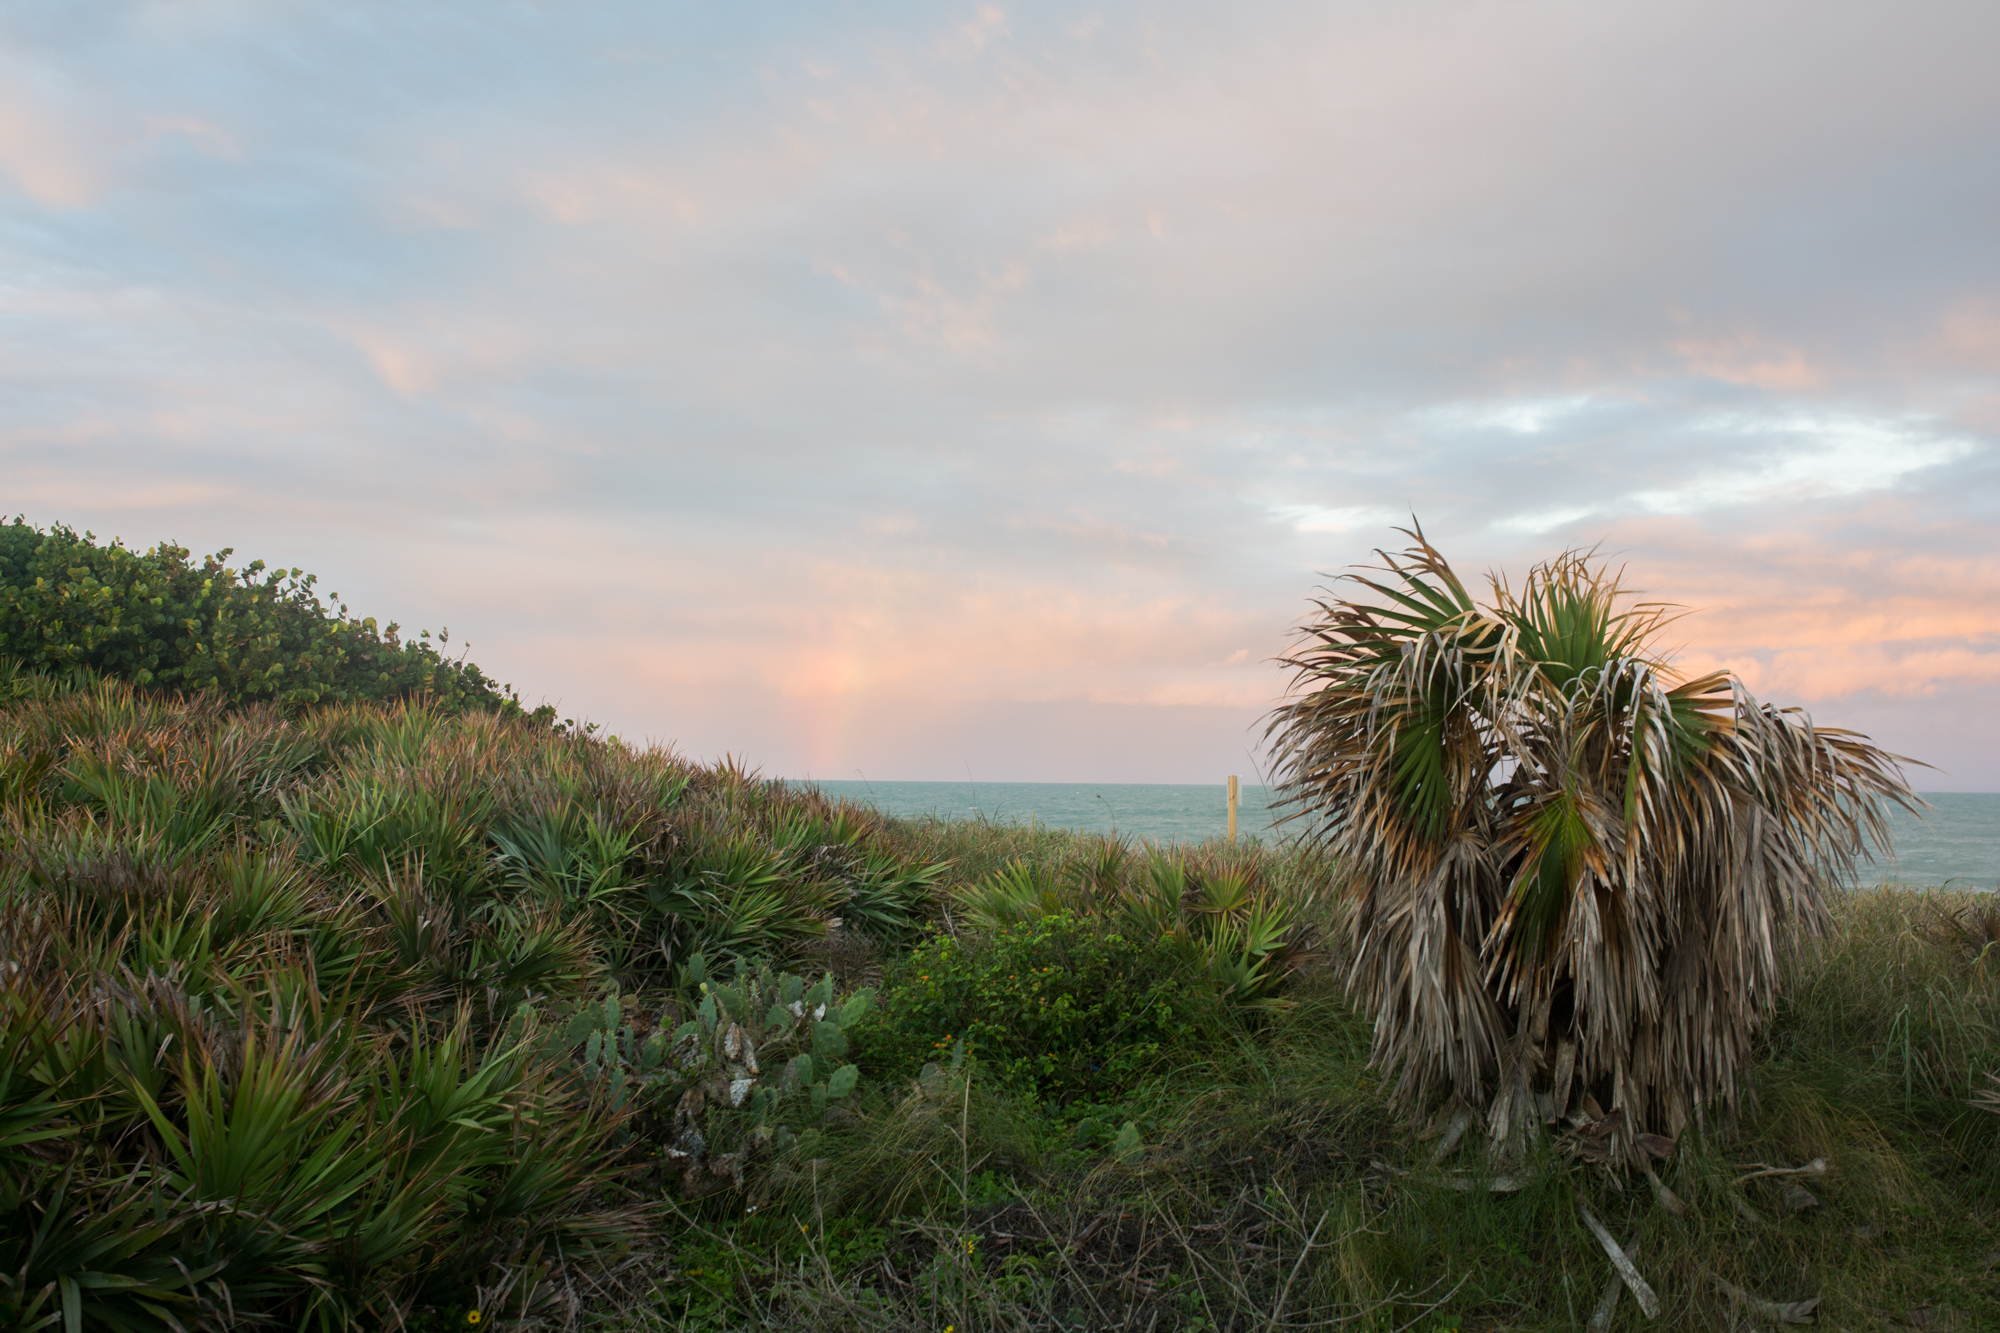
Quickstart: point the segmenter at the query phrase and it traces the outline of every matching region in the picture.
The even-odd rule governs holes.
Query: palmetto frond
[[[1482,606],[1417,528],[1410,548],[1355,579],[1365,600],[1327,596],[1289,658],[1298,692],[1268,724],[1283,797],[1350,869],[1355,987],[1375,1016],[1377,1058],[1403,1098],[1420,1103],[1453,1093],[1485,1111],[1496,1140],[1513,1138],[1530,1119],[1560,1120],[1587,1096],[1613,1119],[1613,1151],[1629,1155],[1641,1132],[1675,1135],[1710,1098],[1733,1104],[1753,1031],[1772,1008],[1782,952],[1823,917],[1822,881],[1849,874],[1868,834],[1882,834],[1881,802],[1915,803],[1891,756],[1851,733],[1816,728],[1803,713],[1759,704],[1725,673],[1680,681],[1651,645],[1673,608],[1633,601],[1589,552],[1572,552],[1532,569],[1518,593],[1497,578]]]

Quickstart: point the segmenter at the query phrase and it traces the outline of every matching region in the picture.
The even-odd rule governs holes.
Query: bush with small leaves
[[[856,1033],[868,1068],[887,1077],[908,1077],[962,1040],[989,1072],[1010,1086],[1058,1101],[1113,1096],[1143,1073],[1161,1051],[1187,1032],[1187,1025],[1175,1007],[1184,972],[1175,954],[1155,941],[1131,939],[1102,922],[1060,910],[963,937],[937,933],[888,968],[878,1014]]]
[[[262,560],[231,568],[227,549],[194,563],[189,550],[167,541],[142,552],[55,524],[45,532],[19,518],[0,526],[0,655],[17,659],[32,671],[99,673],[160,691],[218,693],[233,702],[271,700],[291,705],[427,696],[449,709],[523,714],[517,695],[470,664],[444,655],[448,634],[402,639],[397,625],[349,615],[337,596],[322,603],[314,577],[297,569],[268,569]],[[544,706],[534,716],[552,723],[555,709]]]

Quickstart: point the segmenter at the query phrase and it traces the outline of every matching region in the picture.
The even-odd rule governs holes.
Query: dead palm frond
[[[1855,734],[1815,727],[1805,713],[1758,703],[1726,672],[1682,681],[1650,645],[1673,610],[1633,600],[1589,552],[1571,552],[1534,568],[1518,592],[1497,578],[1482,605],[1417,528],[1409,551],[1382,555],[1382,572],[1352,576],[1370,599],[1324,598],[1287,659],[1300,692],[1268,721],[1282,796],[1351,873],[1353,984],[1375,1017],[1375,1055],[1402,1099],[1419,1105],[1452,1094],[1483,1110],[1496,1144],[1589,1105],[1609,1156],[1635,1160],[1641,1135],[1675,1137],[1705,1101],[1733,1107],[1754,1031],[1775,1002],[1782,953],[1823,916],[1822,882],[1848,876],[1868,837],[1883,841],[1882,802],[1917,803],[1890,756]]]

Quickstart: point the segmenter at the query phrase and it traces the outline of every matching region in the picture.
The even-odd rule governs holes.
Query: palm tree
[[[1570,1125],[1565,1145],[1596,1159],[1637,1165],[1712,1103],[1734,1112],[1755,1031],[1775,1005],[1784,953],[1825,920],[1825,883],[1851,874],[1867,835],[1884,839],[1883,803],[1918,804],[1891,756],[1854,733],[1817,728],[1803,712],[1757,703],[1728,672],[1680,680],[1652,644],[1673,608],[1634,601],[1588,550],[1536,565],[1518,593],[1495,575],[1488,604],[1480,606],[1417,526],[1411,548],[1352,578],[1365,602],[1327,594],[1283,663],[1295,669],[1295,696],[1271,715],[1267,729],[1282,795],[1350,874],[1352,986],[1374,1017],[1374,1057],[1403,1104],[1421,1110],[1455,1097],[1482,1116],[1500,1160],[1516,1160],[1532,1125]]]

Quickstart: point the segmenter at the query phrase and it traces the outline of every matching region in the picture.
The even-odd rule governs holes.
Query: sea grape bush
[[[1122,841],[1106,838],[1059,868],[1012,860],[955,893],[964,920],[981,929],[1020,923],[1064,910],[1135,939],[1147,940],[1184,963],[1224,1006],[1248,1018],[1281,1012],[1289,1003],[1283,993],[1292,974],[1311,956],[1318,942],[1309,915],[1319,887],[1314,884],[1270,885],[1255,863],[1155,849],[1136,857]]]
[[[56,524],[45,532],[19,518],[0,526],[0,654],[40,671],[60,673],[81,669],[180,694],[210,690],[234,702],[269,700],[288,705],[389,700],[424,695],[446,708],[522,714],[516,692],[490,679],[475,665],[443,654],[448,635],[402,638],[399,626],[351,616],[337,596],[323,603],[314,576],[297,569],[268,569],[261,560],[230,568],[227,549],[194,562],[189,550],[167,541],[140,552]],[[536,714],[552,722],[552,707]]]
[[[963,1043],[990,1075],[1017,1089],[1059,1102],[1116,1096],[1186,1030],[1173,1002],[1183,972],[1173,955],[1153,941],[1134,939],[1063,909],[998,927],[966,941],[944,932],[932,935],[886,969],[878,1014],[862,1024],[857,1035],[864,1060],[875,1073],[906,1077]]]

